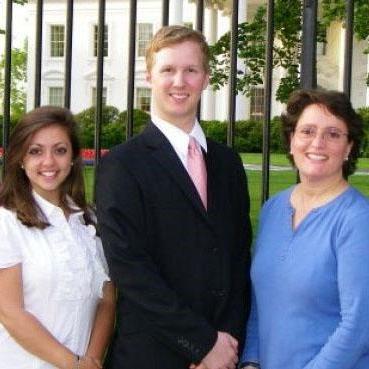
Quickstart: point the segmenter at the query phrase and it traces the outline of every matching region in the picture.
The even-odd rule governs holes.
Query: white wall
[[[89,0],[75,0],[74,5],[74,20],[71,107],[74,112],[78,112],[92,105],[92,87],[96,86],[96,58],[92,56],[93,40],[93,26],[97,24],[98,8],[98,2]],[[109,56],[104,59],[104,85],[107,89],[107,104],[116,106],[120,110],[125,110],[127,103],[126,99],[128,62],[128,45],[129,9],[128,0],[108,0],[106,6],[106,21],[109,31]],[[51,24],[65,24],[66,4],[57,0],[45,0],[44,5],[43,66],[42,73],[42,104],[48,104],[48,87],[53,86],[64,86],[64,58],[49,58],[49,30]],[[340,72],[342,68],[342,27],[340,23],[334,23],[328,31],[329,44],[327,48],[327,55],[319,57],[318,68],[318,84],[326,88],[340,89],[342,76]],[[224,120],[228,119],[228,86],[216,92],[206,91],[202,103],[202,110],[203,118]],[[353,83],[354,87],[352,96],[355,107],[365,105],[365,97],[368,93],[362,79],[368,64],[367,58],[361,54],[363,45],[355,42]],[[28,97],[27,105],[28,109],[33,108],[34,72],[35,12],[35,0],[31,0],[27,8],[29,12],[28,30],[29,44],[28,79]],[[146,22],[153,23],[154,33],[161,25],[161,0],[139,0],[138,5],[138,22]],[[213,38],[217,39],[229,30],[230,17],[219,10],[216,19],[216,28],[209,25],[210,12],[206,10],[204,31],[209,40]],[[283,109],[283,105],[275,101],[275,93],[278,81],[283,75],[283,70],[275,70],[273,76],[273,93],[272,116],[280,114]],[[145,74],[145,63],[143,58],[136,58],[136,87],[146,87]],[[195,4],[183,0],[183,21],[195,23]],[[249,110],[248,98],[238,97],[237,118],[244,119],[248,118]],[[250,1],[243,7],[249,16],[254,13],[256,8],[255,1]]]

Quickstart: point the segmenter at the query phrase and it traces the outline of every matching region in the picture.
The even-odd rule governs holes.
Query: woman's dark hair
[[[362,118],[354,110],[349,99],[344,93],[336,91],[316,90],[307,90],[304,89],[293,92],[287,103],[286,111],[281,115],[282,123],[282,132],[286,147],[289,152],[291,135],[295,130],[298,121],[305,108],[313,104],[321,105],[328,110],[331,114],[340,119],[346,124],[348,132],[348,140],[353,144],[348,159],[344,162],[342,170],[344,178],[346,178],[355,171],[357,160],[360,154],[361,144],[364,135]],[[294,163],[292,155],[288,154],[290,161]]]
[[[32,192],[32,187],[28,178],[21,166],[32,138],[36,132],[47,127],[54,126],[59,126],[65,131],[71,143],[72,149],[72,165],[70,173],[60,187],[61,193],[60,206],[64,209],[73,211],[68,204],[67,195],[71,197],[77,206],[85,212],[85,217],[86,223],[94,223],[91,218],[91,211],[85,200],[84,183],[82,168],[82,160],[80,156],[80,147],[77,134],[77,127],[73,116],[69,109],[49,106],[43,106],[26,113],[15,127],[12,133],[9,141],[9,145],[5,153],[5,159],[6,171],[0,191],[0,205],[12,211],[16,212],[18,218],[24,225],[41,229],[45,228],[49,225],[48,221],[35,201]]]

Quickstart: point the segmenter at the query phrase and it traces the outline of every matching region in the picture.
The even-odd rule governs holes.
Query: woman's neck
[[[295,229],[308,214],[314,209],[324,205],[340,195],[348,186],[347,181],[341,177],[335,181],[324,184],[320,183],[318,184],[305,181],[298,184],[292,192],[290,201],[293,208],[295,209],[293,219],[293,228]]]
[[[333,181],[325,183],[318,183],[306,181],[303,181],[297,185],[295,189],[297,196],[301,197],[305,200],[312,203],[316,206],[322,205],[327,202],[334,198],[344,191],[348,186],[347,182],[344,178],[340,177]]]

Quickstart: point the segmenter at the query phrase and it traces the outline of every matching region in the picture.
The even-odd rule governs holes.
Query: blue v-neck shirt
[[[369,200],[351,186],[332,201],[310,212],[294,230],[292,224],[293,209],[290,203],[292,187],[271,198],[264,206],[262,212],[251,272],[254,295],[252,310],[247,330],[246,346],[241,361],[258,361],[263,369],[369,369]]]

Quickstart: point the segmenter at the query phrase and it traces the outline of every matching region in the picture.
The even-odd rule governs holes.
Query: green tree
[[[102,114],[103,115],[101,131],[101,146],[104,148],[109,148],[125,141],[127,120],[127,111],[121,112],[115,107],[111,106],[104,106]],[[95,113],[96,111],[95,106],[82,111],[76,115],[76,120],[78,124],[81,143],[81,147],[90,148],[94,147],[95,127]],[[150,117],[147,113],[138,109],[134,109],[134,134],[140,133],[144,128]]]
[[[75,116],[77,122],[79,126],[79,131],[81,143],[81,146],[85,148],[90,148],[94,147],[95,127],[95,121],[96,109],[94,106],[89,108],[82,111]],[[105,149],[105,135],[106,131],[111,131],[111,125],[115,125],[117,121],[119,115],[119,111],[116,107],[112,106],[103,106],[102,111],[102,120],[101,135],[102,145]]]
[[[13,0],[13,4],[14,3],[18,4],[23,5],[29,2],[27,1],[29,0]],[[0,30],[0,34],[5,34],[5,30],[1,29]]]
[[[11,114],[18,117],[25,112],[26,105],[26,101],[25,84],[27,80],[27,52],[22,49],[15,48],[11,50],[11,89],[10,94]],[[0,101],[3,101],[4,97],[4,78],[5,56],[0,59]]]
[[[292,91],[299,86],[299,63],[301,52],[302,8],[303,0],[276,0],[274,17],[275,35],[276,41],[273,48],[273,67],[284,67],[286,74],[280,81],[276,94],[277,100],[285,102]],[[252,21],[239,24],[238,33],[238,58],[244,62],[244,71],[237,70],[237,90],[248,97],[252,87],[263,83],[265,64],[266,8],[264,4],[258,8]],[[230,40],[229,32],[220,38],[218,42],[210,48],[211,54],[210,62],[212,77],[210,82],[215,90],[225,85],[228,80],[230,65],[230,55],[229,50]],[[344,20],[345,14],[345,0],[322,0],[320,11],[320,18],[318,22],[318,30],[317,41],[324,42],[326,29],[333,20]],[[356,0],[355,5],[355,13],[354,30],[358,40],[369,40],[369,23],[367,19],[369,12],[369,0]],[[366,81],[369,86],[369,73]],[[365,52],[369,54],[369,46]]]
[[[150,115],[144,111],[143,111],[139,109],[134,109],[133,112],[133,134],[135,135],[143,131],[143,130],[150,119]],[[126,135],[127,119],[127,111],[124,111],[119,114],[118,121],[120,126],[123,127],[124,135],[125,136]]]

